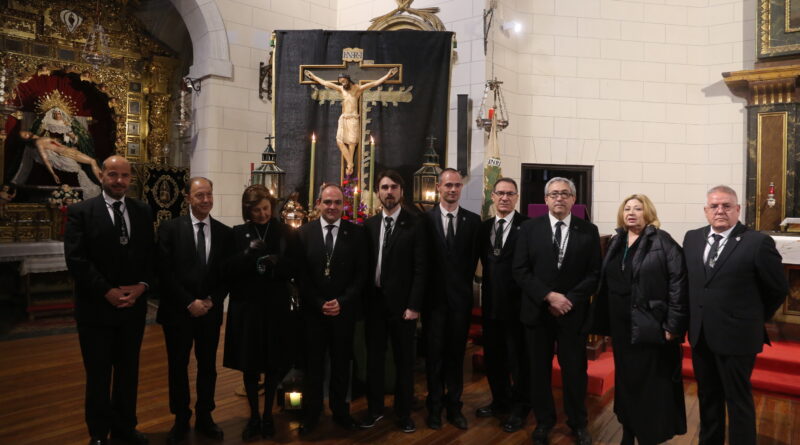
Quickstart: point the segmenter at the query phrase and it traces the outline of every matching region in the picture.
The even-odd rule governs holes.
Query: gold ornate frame
[[[35,75],[61,70],[78,74],[108,96],[116,126],[115,152],[135,162],[165,162],[169,130],[169,109],[172,93],[177,92],[177,85],[170,88],[169,82],[178,66],[178,60],[172,52],[150,36],[138,20],[133,16],[127,1],[118,0],[104,1],[100,22],[110,37],[110,63],[105,66],[94,67],[81,59],[80,54],[90,29],[95,25],[96,0],[74,0],[65,8],[54,8],[51,3],[14,0],[0,0],[0,61],[12,86],[26,82]],[[62,9],[68,9],[81,17],[82,23],[71,32],[61,20]],[[15,91],[9,91],[10,96],[15,98]],[[4,168],[0,164],[0,176]],[[0,135],[0,143],[5,136]]]

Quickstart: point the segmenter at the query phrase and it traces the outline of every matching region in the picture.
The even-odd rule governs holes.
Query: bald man
[[[104,161],[101,172],[102,194],[68,207],[64,246],[67,265],[75,283],[76,297],[76,316],[80,345],[86,374],[85,417],[91,439],[90,445],[106,445],[109,436],[118,443],[148,444],[147,438],[137,430],[136,406],[140,349],[145,322],[147,293],[154,274],[153,266],[155,248],[151,210],[142,202],[125,196],[131,182],[131,166],[124,157],[112,156]]]

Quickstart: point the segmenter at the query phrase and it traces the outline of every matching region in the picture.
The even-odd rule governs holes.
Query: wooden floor
[[[0,342],[0,444],[83,444],[89,441],[83,419],[83,370],[76,333],[55,336]],[[414,434],[404,434],[396,429],[391,413],[373,429],[350,434],[341,430],[326,416],[314,434],[300,440],[297,433],[298,421],[290,412],[277,412],[275,416],[278,432],[274,440],[255,443],[364,444],[379,443],[383,445],[396,444],[441,445],[448,444],[529,444],[532,425],[512,435],[502,432],[497,419],[475,419],[473,410],[491,401],[484,376],[471,371],[470,360],[466,360],[467,366],[464,396],[464,412],[470,423],[468,431],[461,431],[447,424],[437,432],[424,426],[424,409],[412,414],[419,430]],[[166,356],[161,327],[154,325],[146,328],[141,358],[138,412],[140,430],[149,436],[152,444],[162,444],[173,420],[168,410]],[[755,395],[758,420],[759,444],[800,444],[800,401],[768,394]],[[242,444],[240,435],[248,416],[245,399],[234,394],[241,381],[241,373],[220,367],[217,385],[215,419],[225,432],[225,444]],[[621,430],[613,413],[613,404],[610,398],[601,399],[590,396],[587,401],[590,419],[589,428],[597,444],[619,443]],[[672,444],[697,444],[698,409],[695,384],[689,381],[686,386],[689,433],[668,442]],[[573,444],[567,427],[560,423],[551,436],[551,444]],[[363,397],[352,403],[352,414],[358,419],[365,414],[366,403]],[[424,376],[418,372],[416,390],[418,397],[425,395]],[[197,444],[216,443],[199,437],[191,439]],[[555,392],[560,406],[560,391]]]

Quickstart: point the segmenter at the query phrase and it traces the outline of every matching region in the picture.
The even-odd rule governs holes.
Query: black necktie
[[[393,217],[384,217],[385,228],[383,242],[382,244],[383,254],[385,254],[389,239],[392,233],[392,229]]]
[[[554,251],[558,254],[560,253],[562,240],[561,227],[565,225],[563,221],[558,221],[555,225],[554,241],[553,243]]]
[[[335,227],[332,223],[326,226],[327,232],[325,239],[325,244],[326,252],[329,258],[332,256],[334,245],[333,235],[332,232]]]
[[[197,241],[196,246],[197,256],[199,261],[201,265],[205,266],[207,264],[206,251],[206,240],[204,230],[205,223],[201,222],[196,223],[198,229],[197,234]]]
[[[448,212],[447,216],[448,220],[446,238],[446,243],[448,248],[452,248],[454,245],[455,237],[453,223],[454,214]]]
[[[497,228],[496,228],[494,244],[495,255],[499,255],[503,245],[503,234],[504,232],[503,227],[506,221],[504,219],[500,219],[497,223]]]
[[[124,218],[122,211],[121,212],[122,201],[117,201],[112,204],[112,208],[114,216],[114,223],[119,235],[120,244],[127,245],[129,239],[127,227]]]
[[[708,269],[710,269],[714,267],[717,260],[716,256],[718,252],[720,244],[720,240],[723,238],[722,235],[717,234],[713,234],[714,241],[711,246],[708,253],[705,264]]]

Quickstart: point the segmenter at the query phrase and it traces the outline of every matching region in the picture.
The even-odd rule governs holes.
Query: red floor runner
[[[788,395],[795,397],[800,396],[800,343],[794,342],[773,342],[771,346],[765,345],[763,352],[757,356],[755,367],[751,379],[752,387],[756,389]],[[683,376],[694,378],[694,373],[691,360],[691,350],[689,345],[687,341],[683,345],[684,356],[683,365]]]

